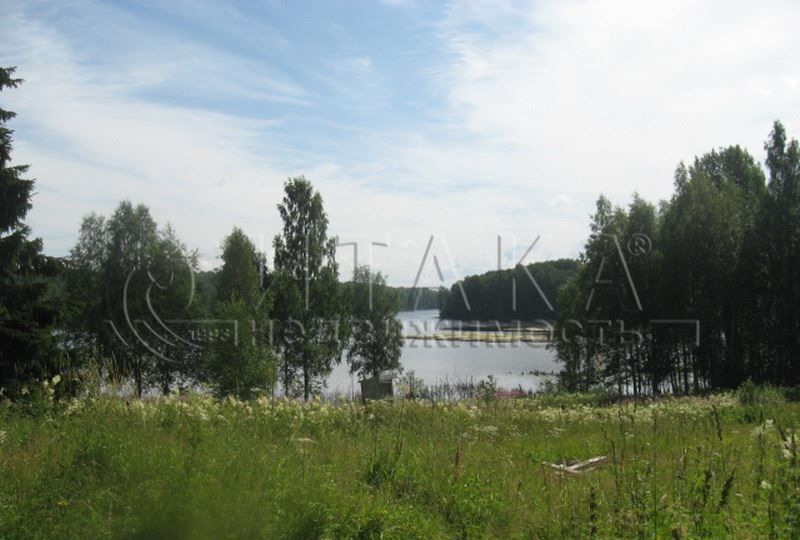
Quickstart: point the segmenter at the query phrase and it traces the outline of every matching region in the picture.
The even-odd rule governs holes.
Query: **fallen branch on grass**
[[[580,461],[563,463],[555,463],[543,462],[543,464],[562,472],[573,474],[578,474],[594,470],[601,464],[607,460],[607,456],[597,456],[584,461]]]

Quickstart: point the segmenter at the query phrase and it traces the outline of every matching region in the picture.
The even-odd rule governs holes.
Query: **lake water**
[[[560,370],[554,352],[546,350],[544,343],[499,343],[416,340],[406,339],[402,351],[401,362],[404,374],[411,371],[428,385],[434,385],[443,382],[477,382],[491,375],[495,378],[500,388],[510,389],[536,390],[545,377],[530,372],[551,372]],[[404,335],[427,335],[444,329],[446,321],[438,328],[438,310],[421,310],[409,312],[401,312],[397,315],[404,327]],[[358,378],[349,374],[349,366],[345,362],[335,367],[328,379],[325,393],[351,395],[359,390]]]

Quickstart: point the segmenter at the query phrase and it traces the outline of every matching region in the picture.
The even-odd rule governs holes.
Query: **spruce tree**
[[[29,239],[30,228],[23,222],[30,209],[34,180],[23,178],[29,165],[11,165],[13,131],[5,124],[15,117],[15,113],[0,108],[0,385],[6,395],[13,396],[29,381],[51,375],[54,370],[52,348],[55,338],[51,327],[56,312],[46,300],[52,276],[56,266],[55,262],[41,254],[42,239]],[[17,87],[23,80],[13,77],[16,68],[0,68],[0,90]]]

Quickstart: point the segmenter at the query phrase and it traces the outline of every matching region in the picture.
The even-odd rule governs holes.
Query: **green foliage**
[[[776,405],[786,402],[786,390],[779,387],[764,385],[762,386],[754,384],[751,379],[747,379],[737,390],[736,394],[739,401],[742,405],[749,406],[753,406]]]
[[[59,270],[59,263],[42,255],[42,240],[29,238],[30,228],[23,222],[31,206],[33,180],[23,178],[29,165],[10,165],[13,131],[6,125],[16,114],[0,108],[0,387],[6,396],[17,397],[24,385],[53,375],[61,366],[56,351],[56,338],[53,327],[58,314],[53,281]],[[13,77],[16,68],[0,68],[0,90],[17,87],[23,80]]]
[[[333,363],[340,361],[348,331],[346,307],[340,296],[341,292],[338,281],[338,268],[335,262],[335,240],[327,237],[328,220],[323,208],[322,197],[304,177],[297,177],[286,182],[284,200],[277,206],[283,222],[283,232],[274,238],[275,262],[275,273],[271,278],[270,289],[275,299],[274,313],[276,342],[281,362],[279,371],[286,394],[293,394],[299,381],[304,399],[308,400],[323,377],[331,371]]]
[[[208,347],[206,374],[217,396],[233,395],[243,398],[271,391],[276,379],[275,360],[269,345],[268,319],[271,300],[263,280],[264,258],[240,229],[234,228],[233,232],[223,241],[223,266],[216,275],[216,303],[213,308],[214,318],[221,327]]]
[[[413,370],[403,374],[396,382],[399,395],[407,399],[428,398],[428,388],[425,383],[424,380],[416,376]]]
[[[562,387],[572,390],[609,389],[621,394],[654,395],[663,392],[687,393],[719,388],[736,388],[750,376],[757,383],[796,384],[798,380],[797,358],[800,323],[796,310],[800,297],[794,260],[800,234],[800,194],[794,186],[800,181],[800,152],[795,141],[787,144],[782,126],[777,122],[767,146],[770,181],[766,186],[763,170],[745,150],[737,146],[714,150],[676,169],[674,195],[657,209],[636,196],[628,208],[615,207],[601,195],[590,226],[591,231],[581,258],[585,266],[559,290],[558,339],[554,346],[564,366],[561,378]],[[665,321],[685,321],[683,327]]]
[[[145,205],[134,206],[128,201],[122,201],[109,219],[93,214],[85,217],[81,226],[79,239],[69,258],[67,280],[71,315],[65,327],[71,335],[70,346],[97,353],[107,361],[105,368],[108,373],[132,377],[138,394],[151,385],[158,386],[165,394],[180,379],[196,370],[200,349],[190,341],[189,327],[171,325],[169,321],[197,319],[197,304],[193,303],[194,275],[197,265],[196,253],[189,251],[169,225],[160,231]]]
[[[561,259],[530,264],[526,267],[519,265],[513,269],[489,272],[479,275],[467,277],[453,285],[449,291],[439,292],[441,318],[457,320],[492,320],[505,321],[516,320],[533,321],[538,319],[552,320],[556,317],[558,288],[578,272],[580,262],[569,259]]]
[[[797,530],[799,488],[796,432],[800,426],[800,404],[764,401],[760,415],[747,420],[735,395],[728,394],[697,398],[666,399],[598,405],[591,396],[574,396],[574,401],[553,401],[554,397],[452,403],[402,402],[358,405],[260,399],[248,401],[182,395],[150,400],[75,399],[34,416],[18,405],[0,407],[0,537],[71,538],[616,538],[788,538]],[[606,456],[595,469],[573,474],[561,472],[556,466]]]
[[[265,260],[263,254],[258,253],[253,245],[240,228],[234,228],[231,234],[223,240],[223,266],[216,275],[216,285],[215,290],[217,298],[224,302],[237,299],[242,301],[254,312],[268,313],[269,307],[269,298],[264,288]]]
[[[243,300],[235,299],[220,303],[216,312],[216,319],[226,326],[225,330],[209,346],[207,374],[216,395],[220,396],[233,395],[246,399],[258,394],[270,392],[275,380],[275,360],[269,348],[263,333],[259,331],[258,322],[253,317],[253,312]]]
[[[403,342],[402,325],[396,318],[399,306],[399,298],[395,291],[386,286],[385,279],[380,273],[372,273],[368,267],[361,267],[356,270],[354,281],[350,283],[349,292],[351,300],[351,339],[348,346],[347,357],[352,373],[357,373],[363,378],[379,375],[383,370],[401,370],[400,359]]]
[[[746,347],[752,370],[760,382],[770,382],[794,386],[800,383],[800,366],[797,361],[800,351],[800,288],[798,260],[800,256],[800,145],[796,139],[788,140],[783,124],[776,122],[765,146],[767,153],[766,165],[769,171],[769,181],[766,195],[763,199],[750,248],[751,263],[749,276],[753,291],[749,299],[755,309],[747,320],[753,339]]]

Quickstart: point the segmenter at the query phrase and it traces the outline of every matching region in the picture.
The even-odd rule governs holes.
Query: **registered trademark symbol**
[[[652,244],[650,239],[647,235],[640,233],[636,233],[627,241],[627,249],[631,255],[647,255],[652,249]]]

